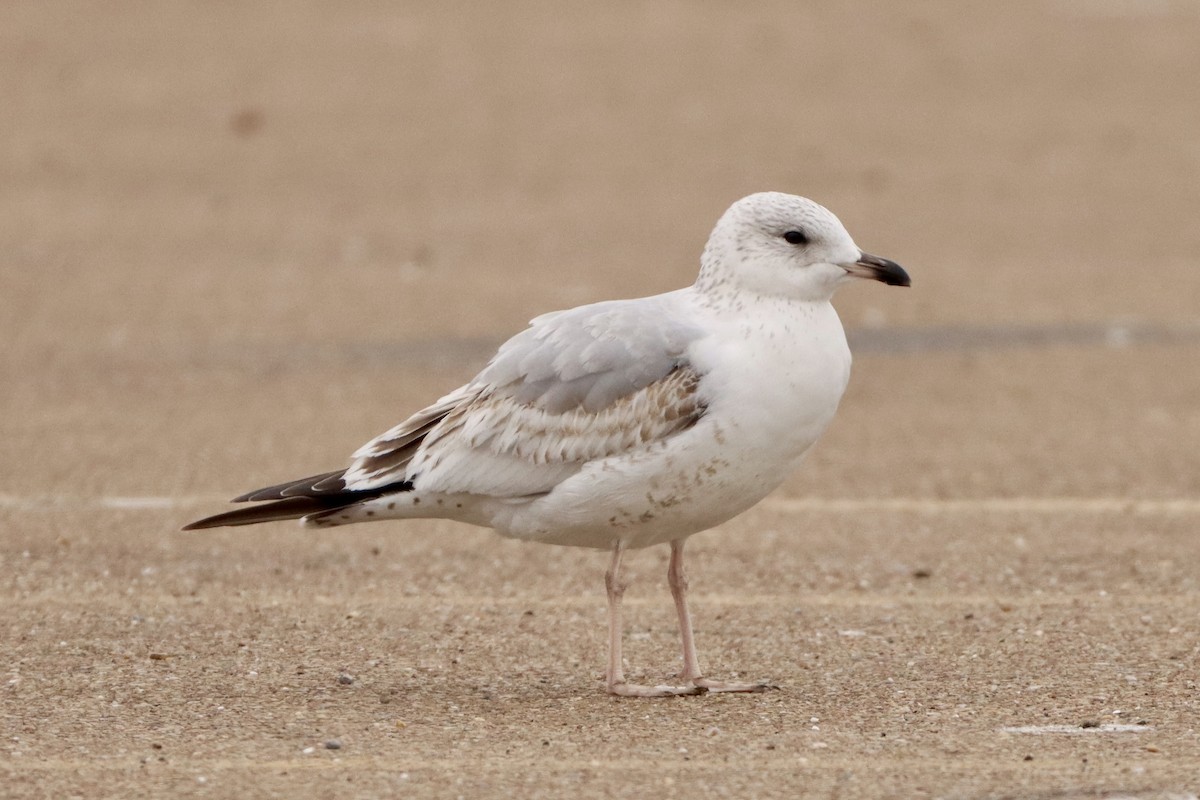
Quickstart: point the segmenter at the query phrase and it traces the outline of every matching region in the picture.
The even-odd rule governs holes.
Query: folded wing
[[[362,491],[407,482],[422,491],[517,497],[544,493],[580,469],[586,462],[649,446],[694,425],[705,411],[700,375],[685,357],[689,346],[702,333],[693,325],[677,321],[672,294],[638,300],[601,303],[538,317],[526,330],[507,342],[477,378],[358,450],[350,468],[336,478],[346,489]]]

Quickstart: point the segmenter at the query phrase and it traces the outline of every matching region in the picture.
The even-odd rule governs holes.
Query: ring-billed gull
[[[686,537],[730,519],[768,495],[795,468],[832,420],[848,380],[851,358],[840,320],[830,302],[836,288],[857,277],[908,287],[910,278],[897,263],[860,251],[839,220],[825,208],[802,197],[768,191],[740,199],[719,219],[703,252],[698,280],[688,288],[645,298],[602,302],[540,316],[505,343],[476,378],[358,449],[348,468],[264,488],[234,499],[266,503],[209,517],[185,526],[192,529],[300,518],[316,528],[384,519],[447,518],[495,529],[503,535],[536,542],[607,549],[613,554],[606,576],[610,634],[606,689],[616,695],[651,697],[717,691],[759,691],[767,684],[718,682],[702,676],[686,598],[683,550]],[[683,655],[682,685],[650,686],[626,682],[621,654],[622,557],[627,549],[670,543],[669,583],[678,615]]]

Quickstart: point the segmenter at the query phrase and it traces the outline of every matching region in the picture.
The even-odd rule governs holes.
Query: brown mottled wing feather
[[[642,447],[692,426],[704,411],[699,374],[686,358],[688,347],[704,333],[679,313],[680,292],[635,300],[600,303],[538,317],[527,330],[507,341],[475,380],[360,449],[343,477],[347,488],[361,490],[400,480],[413,481],[421,490],[474,493],[504,498],[544,493],[591,460]]]
[[[704,333],[680,313],[681,292],[648,298],[600,303],[538,317],[527,330],[507,341],[475,380],[361,448],[343,478],[348,489],[363,490],[399,480],[412,481],[420,490],[471,493],[500,497],[518,497],[546,492],[591,460],[639,448],[688,428],[704,413],[699,374],[686,358],[689,346]]]
[[[382,477],[380,481],[371,481],[370,486],[392,482],[394,478],[400,480],[408,480],[408,465],[431,431],[438,427],[448,415],[478,395],[483,390],[470,385],[461,387],[360,448],[355,454],[355,459],[350,469],[337,474],[344,488],[348,481],[356,488],[371,488],[355,477],[362,474]]]
[[[346,473],[347,486],[366,489],[401,477],[426,491],[479,494],[500,497],[519,497],[546,492],[590,461],[640,449],[690,428],[705,414],[705,404],[699,391],[700,375],[688,365],[678,366],[662,378],[594,413],[581,407],[554,414],[496,390],[481,392],[446,415],[415,448],[406,447],[404,452],[365,453]],[[390,457],[403,463],[403,472],[365,472],[372,464],[383,463]]]

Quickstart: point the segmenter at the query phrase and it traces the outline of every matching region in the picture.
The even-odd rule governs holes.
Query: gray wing
[[[368,489],[411,480],[418,490],[514,497],[546,492],[591,460],[641,448],[691,427],[704,414],[699,375],[686,358],[687,349],[704,331],[680,314],[678,292],[635,300],[600,303],[537,317],[530,327],[504,344],[486,368],[471,382],[362,447],[344,476],[347,489]]]

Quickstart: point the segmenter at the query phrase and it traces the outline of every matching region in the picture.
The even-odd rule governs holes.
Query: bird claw
[[[649,698],[700,695],[710,693],[758,693],[778,689],[777,685],[765,682],[752,683],[715,681],[704,677],[698,677],[691,680],[689,685],[646,685],[621,682],[608,685],[607,690],[609,694],[626,697],[644,697]]]
[[[696,684],[683,686],[660,685],[652,686],[621,682],[608,685],[607,690],[610,694],[627,697],[645,697],[650,698],[695,695],[704,694],[709,690]]]
[[[707,692],[724,692],[757,693],[780,688],[776,685],[764,682],[749,683],[716,681],[699,676],[692,681],[693,685],[698,687]]]

